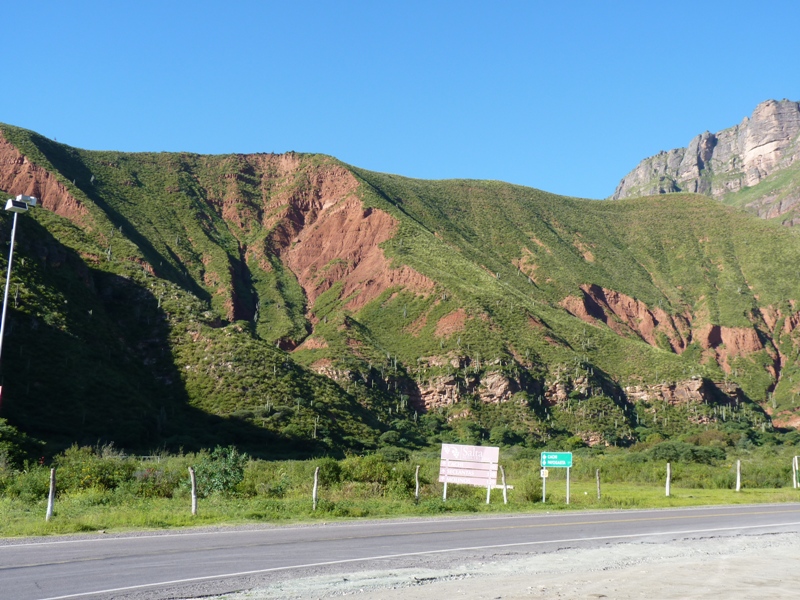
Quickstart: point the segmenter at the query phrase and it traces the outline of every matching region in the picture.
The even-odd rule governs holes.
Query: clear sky
[[[800,4],[796,0],[761,2],[684,0],[666,2],[630,1],[426,2],[375,0],[371,2],[172,1],[101,2],[16,0],[5,3],[0,14],[2,30],[0,121],[30,129],[80,148],[134,151],[187,151],[201,153],[317,151],[367,169],[422,178],[469,178],[503,180],[568,195],[602,199],[612,193],[619,179],[647,155],[686,145],[694,135],[735,125],[766,98],[800,100]]]

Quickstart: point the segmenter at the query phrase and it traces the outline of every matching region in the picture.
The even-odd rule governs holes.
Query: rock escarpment
[[[646,159],[621,180],[611,199],[679,192],[690,192],[703,194],[719,199],[755,186],[776,173],[798,166],[800,157],[800,103],[787,100],[769,100],[758,105],[751,116],[735,126],[716,133],[706,132],[695,137],[687,147],[670,150]],[[773,218],[790,212],[800,201],[800,183],[789,181],[747,202],[749,208],[764,218]]]
[[[80,225],[84,225],[83,220],[87,213],[86,207],[70,193],[62,183],[48,171],[40,166],[33,163],[8,141],[0,130],[0,189],[11,194],[21,194],[34,196],[40,199],[42,207],[58,215],[72,220]]]

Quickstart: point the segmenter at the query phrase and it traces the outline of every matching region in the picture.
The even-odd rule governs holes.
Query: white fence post
[[[737,464],[736,485],[736,490],[734,491],[739,492],[741,489],[741,460],[737,459]]]
[[[667,462],[666,483],[666,497],[670,497],[671,485],[671,464]]]
[[[419,472],[420,466],[418,465],[416,466],[415,477],[415,502],[419,502],[420,493]]]
[[[601,498],[601,491],[600,472],[600,468],[596,469],[596,479],[597,495],[597,499],[600,500]]]
[[[188,469],[189,471],[191,486],[191,514],[196,517],[197,511],[197,494],[196,477],[194,468],[190,466]]]
[[[314,479],[312,494],[312,499],[313,509],[315,512],[317,508],[318,498],[318,476],[320,468],[318,466],[315,468]]]
[[[54,504],[56,489],[56,469],[51,467],[50,476],[50,485],[49,489],[48,502],[46,514],[46,521],[48,521],[52,518],[54,511]]]
[[[503,466],[499,466],[501,473],[502,477],[503,493],[504,504],[508,504],[507,495],[507,487],[505,474]]]

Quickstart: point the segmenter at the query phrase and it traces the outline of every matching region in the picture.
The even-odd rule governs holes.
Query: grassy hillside
[[[136,451],[236,443],[258,456],[284,456],[382,448],[386,453],[444,440],[527,445],[603,443],[627,444],[654,434],[669,437],[717,427],[746,434],[771,427],[770,414],[790,423],[795,413],[797,281],[793,267],[800,252],[796,234],[700,196],[685,195],[607,202],[579,200],[494,181],[422,181],[364,171],[321,155],[197,155],[82,151],[17,128],[1,125],[8,165],[0,167],[9,194],[46,190],[45,207],[20,218],[11,324],[3,355],[3,402],[0,417],[55,450],[73,443],[111,442]],[[677,403],[655,392],[663,385],[690,385],[703,380],[702,395]],[[9,236],[10,216],[0,214],[0,235]]]

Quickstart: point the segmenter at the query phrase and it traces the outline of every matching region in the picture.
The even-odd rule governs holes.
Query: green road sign
[[[551,467],[572,468],[572,452],[541,452],[541,466],[545,468]]]

